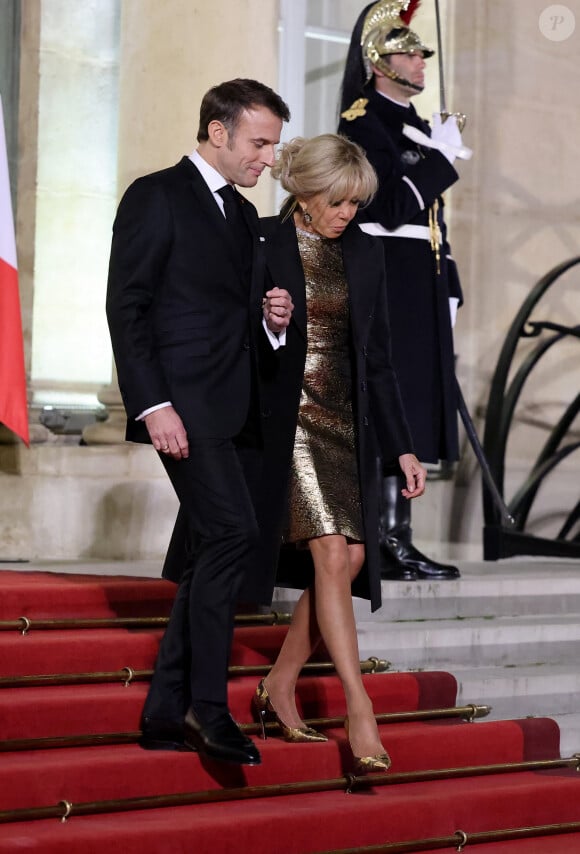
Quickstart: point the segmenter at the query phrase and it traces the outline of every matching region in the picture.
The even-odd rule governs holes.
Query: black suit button
[[[362,380],[360,386],[362,391],[365,392],[367,388],[367,384],[366,381]]]
[[[363,424],[366,428],[369,424],[368,417],[364,416],[363,419]]]
[[[265,418],[269,418],[271,415],[272,414],[270,409],[264,409],[262,412],[262,417]]]
[[[368,353],[366,345],[364,347],[363,345],[362,352],[363,356],[365,356],[366,357]]]
[[[249,350],[250,348],[250,343],[246,341],[245,343],[244,341],[243,348],[245,350]]]

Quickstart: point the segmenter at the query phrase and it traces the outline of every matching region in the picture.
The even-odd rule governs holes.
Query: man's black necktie
[[[240,252],[243,264],[244,272],[249,276],[251,265],[251,256],[252,252],[251,235],[247,225],[241,208],[242,200],[240,196],[230,184],[227,184],[217,191],[223,200],[225,217],[233,235]]]
[[[224,210],[227,221],[233,226],[239,219],[241,215],[240,204],[237,193],[231,184],[226,184],[217,191],[224,203]]]

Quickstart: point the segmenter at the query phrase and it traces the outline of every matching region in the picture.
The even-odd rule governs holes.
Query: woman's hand
[[[402,488],[402,495],[408,499],[419,497],[424,493],[427,473],[426,470],[420,463],[414,454],[403,454],[398,458],[401,470],[406,479],[406,488]]]

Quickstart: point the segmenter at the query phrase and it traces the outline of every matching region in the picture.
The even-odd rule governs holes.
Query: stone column
[[[213,85],[235,77],[251,77],[277,88],[277,39],[278,3],[259,0],[228,0],[219,4],[186,0],[172,0],[170,14],[166,5],[154,0],[124,0],[122,9],[120,63],[118,178],[119,196],[136,177],[174,163],[195,149],[200,101],[205,91]],[[120,393],[115,378],[101,393],[98,399],[108,407],[109,419],[86,428],[82,437],[89,443],[122,442],[124,431]],[[274,185],[265,175],[248,195],[264,215],[272,213],[274,204]]]

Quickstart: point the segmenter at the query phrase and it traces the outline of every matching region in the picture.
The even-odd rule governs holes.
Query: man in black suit
[[[270,353],[279,346],[292,312],[290,294],[277,288],[263,293],[264,263],[256,209],[236,192],[233,185],[254,186],[265,167],[272,165],[283,122],[289,119],[288,107],[275,92],[254,80],[236,79],[212,88],[202,99],[197,150],[174,166],[135,180],[122,198],[114,224],[107,299],[107,313],[121,391],[128,417],[127,440],[153,443],[177,494],[187,525],[190,553],[161,646],[142,718],[143,746],[152,749],[193,749],[213,758],[244,764],[258,764],[261,758],[253,742],[241,733],[227,708],[227,672],[236,602],[243,579],[245,562],[259,539],[252,489],[261,463],[260,351],[269,337]]]

